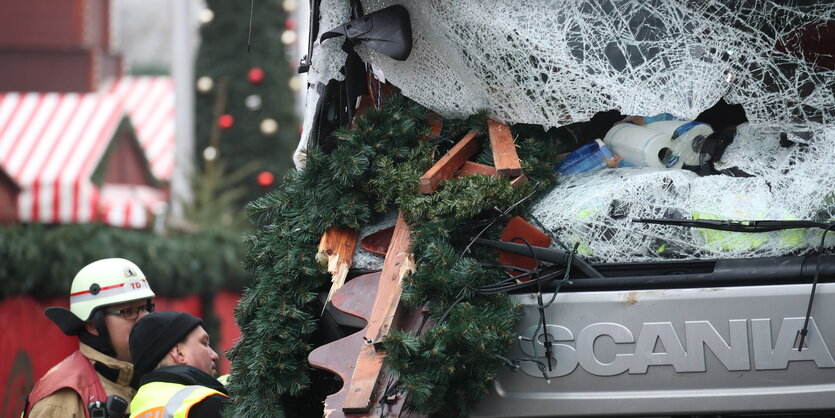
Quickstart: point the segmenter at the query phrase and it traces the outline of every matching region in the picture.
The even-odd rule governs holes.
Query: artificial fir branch
[[[256,284],[244,293],[235,314],[243,336],[228,354],[233,364],[229,387],[234,399],[229,414],[240,417],[258,417],[268,410],[274,417],[297,412],[282,410],[281,397],[303,395],[311,379],[306,357],[310,349],[310,337],[316,327],[315,294],[329,279],[314,259],[319,238],[328,226],[358,227],[395,205],[400,208],[413,228],[412,245],[418,272],[404,278],[403,303],[414,307],[430,301],[430,314],[436,321],[448,311],[447,319],[417,337],[396,331],[387,339],[387,366],[400,377],[410,407],[429,414],[441,413],[465,416],[474,402],[483,397],[500,364],[497,355],[506,351],[512,340],[512,328],[521,313],[505,295],[477,295],[474,289],[504,278],[501,272],[481,268],[473,259],[462,256],[455,240],[466,233],[462,229],[471,219],[496,216],[496,208],[509,208],[530,192],[534,185],[553,181],[551,153],[535,141],[521,141],[519,152],[531,182],[518,190],[511,187],[508,180],[479,175],[444,181],[433,195],[419,195],[416,181],[434,162],[440,152],[461,134],[476,126],[486,133],[483,113],[462,121],[445,121],[440,138],[428,139],[427,110],[401,96],[389,96],[381,110],[370,109],[354,119],[352,128],[335,131],[335,146],[329,155],[317,149],[307,151],[305,171],[290,170],[281,187],[248,205],[249,217],[260,229],[247,240],[250,249],[243,266],[255,275]],[[461,409],[450,412],[449,405],[458,405]]]

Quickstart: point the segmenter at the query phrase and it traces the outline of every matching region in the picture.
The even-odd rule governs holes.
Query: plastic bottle
[[[558,163],[556,165],[556,171],[564,175],[568,175],[599,170],[608,167],[608,165],[604,158],[613,158],[613,154],[606,144],[600,138],[596,140],[584,145],[568,155]]]

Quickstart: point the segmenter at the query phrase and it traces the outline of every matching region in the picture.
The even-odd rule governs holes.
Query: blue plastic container
[[[603,158],[613,158],[613,154],[606,144],[601,139],[596,140],[584,145],[568,155],[555,166],[557,172],[563,175],[569,175],[600,170],[609,166]]]

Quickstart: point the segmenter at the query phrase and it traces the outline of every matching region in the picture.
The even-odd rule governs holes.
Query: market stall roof
[[[154,176],[160,181],[169,181],[174,168],[175,133],[174,88],[173,80],[168,77],[123,77],[110,84],[106,90],[108,95],[121,101],[135,130],[138,140],[144,151]]]
[[[0,93],[0,164],[21,190],[17,200],[18,220],[22,222],[75,223],[102,221],[124,227],[144,227],[147,222],[147,212],[158,208],[165,195],[161,190],[148,187],[155,180],[166,180],[173,169],[173,87],[169,79],[156,77],[126,78],[115,81],[111,86],[96,93]],[[116,131],[125,118],[129,119],[136,132],[136,137],[145,155],[135,156],[147,172],[135,187],[145,184],[147,190],[142,192],[142,200],[136,192],[130,205],[125,203],[131,193],[103,193],[109,185],[99,186],[93,179],[108,154],[117,144]],[[125,216],[125,207],[132,207],[133,216]]]
[[[100,204],[101,221],[106,224],[131,228],[142,228],[147,227],[152,219],[151,215],[165,208],[165,197],[163,192],[156,188],[140,185],[106,184],[102,188],[100,194],[101,206]]]

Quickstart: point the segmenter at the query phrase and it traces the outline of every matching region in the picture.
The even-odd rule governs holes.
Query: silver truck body
[[[797,336],[804,322],[811,285],[803,284],[651,290],[559,293],[551,306],[545,310],[545,323],[552,343],[551,370],[548,369],[536,294],[513,296],[523,308],[524,316],[515,330],[525,339],[537,335],[536,341],[517,340],[508,358],[530,358],[540,360],[551,380],[548,384],[536,363],[523,361],[519,370],[502,369],[491,392],[475,409],[473,417],[643,415],[835,410],[835,362],[831,353],[835,345],[835,283],[822,283],[818,287],[804,350],[797,351]],[[554,295],[544,294],[545,303]]]

